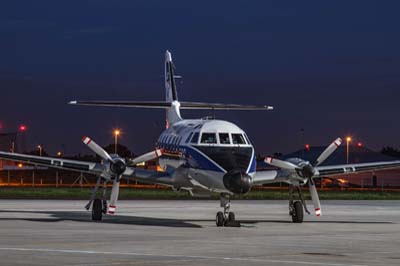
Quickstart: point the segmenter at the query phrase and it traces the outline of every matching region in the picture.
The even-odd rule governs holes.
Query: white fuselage
[[[195,188],[218,192],[224,192],[231,193],[232,191],[228,189],[224,177],[233,173],[239,173],[250,177],[254,176],[256,169],[256,162],[254,154],[254,149],[244,131],[232,123],[226,121],[199,119],[197,120],[181,120],[169,126],[169,128],[162,132],[156,144],[157,148],[163,150],[162,155],[159,159],[159,165],[166,171],[170,171],[173,178],[173,185],[177,187],[190,189]]]

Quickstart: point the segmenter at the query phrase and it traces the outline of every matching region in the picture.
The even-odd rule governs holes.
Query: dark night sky
[[[259,153],[287,152],[297,149],[301,145],[300,128],[305,128],[305,140],[313,145],[325,145],[336,137],[350,134],[373,149],[380,149],[383,145],[400,146],[399,100],[400,96],[400,22],[399,1],[201,1],[145,1],[8,1],[0,8],[0,121],[4,131],[11,131],[21,123],[29,125],[28,142],[30,146],[41,143],[52,153],[64,146],[67,153],[90,153],[81,142],[81,137],[87,134],[103,145],[113,141],[111,132],[113,127],[121,127],[124,133],[120,141],[138,153],[151,149],[164,124],[164,111],[158,110],[102,108],[68,106],[67,102],[74,99],[145,100],[164,100],[163,68],[164,50],[170,49],[178,72],[185,77],[177,89],[181,100],[274,105],[276,110],[272,112],[218,112],[217,117],[235,122],[249,134]],[[206,112],[183,111],[183,116],[188,118],[210,115]]]

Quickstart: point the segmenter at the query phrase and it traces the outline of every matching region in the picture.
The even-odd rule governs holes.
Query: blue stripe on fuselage
[[[210,159],[205,156],[195,149],[189,146],[186,146],[182,148],[184,148],[187,161],[191,167],[195,168],[199,168],[204,170],[220,172],[224,172],[222,169],[215,165],[215,163]],[[191,161],[191,159],[193,160],[195,161]]]
[[[225,171],[216,165],[216,163],[206,156],[197,150],[189,146],[171,145],[159,143],[158,148],[166,150],[166,152],[170,151],[175,152],[179,151],[180,153],[184,154],[184,157],[187,163],[190,168],[200,169],[204,170],[213,171],[224,173]]]
[[[249,173],[257,172],[256,171],[256,156],[253,156],[251,163],[250,170],[249,168]]]

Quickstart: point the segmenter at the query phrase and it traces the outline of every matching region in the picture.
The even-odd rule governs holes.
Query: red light
[[[305,148],[308,152],[310,149],[310,145],[309,144],[305,144]]]
[[[20,133],[21,132],[25,132],[27,130],[27,126],[25,125],[20,125],[19,128]]]
[[[357,145],[357,147],[361,147],[359,148],[363,147],[363,143],[362,142],[358,142]]]

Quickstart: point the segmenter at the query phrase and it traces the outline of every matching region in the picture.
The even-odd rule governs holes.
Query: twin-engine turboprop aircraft
[[[230,211],[230,197],[235,194],[244,194],[249,192],[253,186],[281,182],[289,183],[289,212],[292,217],[293,222],[302,223],[304,210],[309,213],[300,187],[307,184],[310,190],[315,212],[317,216],[321,215],[321,206],[313,179],[321,177],[400,167],[400,161],[381,162],[325,166],[320,165],[341,145],[342,140],[338,138],[328,146],[315,162],[304,161],[300,158],[293,158],[285,161],[266,157],[265,162],[277,168],[274,170],[256,171],[256,162],[254,148],[245,132],[234,124],[226,121],[210,119],[197,119],[189,120],[181,118],[180,109],[242,110],[273,110],[272,106],[261,106],[226,104],[215,104],[178,101],[174,71],[174,67],[170,52],[166,51],[165,56],[165,77],[166,101],[159,102],[113,101],[70,101],[73,105],[132,107],[165,109],[167,114],[167,126],[160,136],[153,151],[132,159],[125,159],[116,154],[109,154],[89,137],[83,137],[83,143],[103,159],[103,163],[94,163],[88,162],[4,152],[0,152],[0,159],[17,161],[74,171],[85,172],[97,175],[98,179],[91,198],[85,208],[92,209],[92,220],[102,220],[102,214],[115,214],[121,179],[132,179],[142,182],[166,185],[178,190],[186,190],[193,194],[205,192],[216,192],[220,194],[220,201],[224,211],[216,213],[216,226],[228,225],[235,221],[235,214]],[[102,181],[106,183],[112,182],[111,196],[108,205],[105,198],[101,199],[96,198],[96,193]],[[156,159],[163,171],[148,170],[136,168],[136,164]],[[293,201],[293,193],[295,188],[299,194],[300,201]]]

